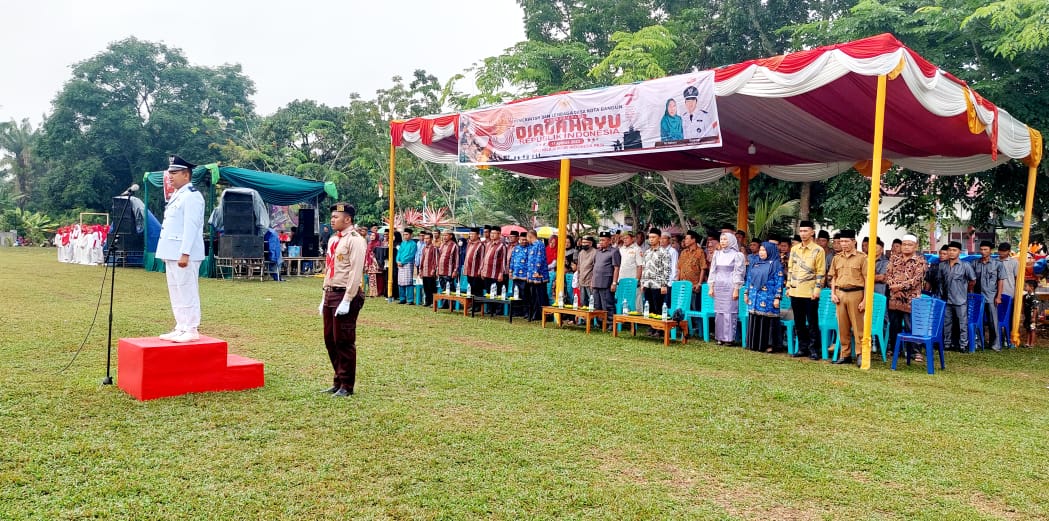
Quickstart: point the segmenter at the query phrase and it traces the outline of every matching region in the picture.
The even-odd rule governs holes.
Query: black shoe
[[[851,364],[853,361],[852,357],[846,357],[830,362],[834,365],[838,365]]]
[[[339,398],[346,397],[353,394],[352,390],[349,390],[345,388],[340,388],[340,389],[332,394],[332,398],[333,397]]]
[[[412,306],[416,305],[414,301],[410,302],[407,303],[407,304]]]
[[[821,359],[821,355],[817,352],[814,351],[809,354],[809,358],[812,360],[819,360]]]
[[[337,386],[333,386],[331,387],[326,389],[322,391],[320,391],[320,393],[325,394],[331,394],[336,392],[341,388]]]
[[[807,357],[808,353],[804,351],[800,350],[790,355],[791,358],[800,358]]]
[[[405,301],[399,301],[396,303],[402,305],[408,303]]]
[[[862,355],[857,355],[855,360],[856,364],[857,367],[860,368],[862,367]]]

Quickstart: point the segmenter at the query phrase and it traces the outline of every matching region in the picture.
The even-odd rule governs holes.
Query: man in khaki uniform
[[[840,340],[840,357],[832,363],[836,364],[851,363],[850,344],[854,336],[859,344],[862,334],[865,308],[864,295],[867,267],[867,257],[863,252],[856,250],[855,231],[845,230],[840,232],[839,242],[842,251],[833,256],[828,276],[831,280],[832,299],[836,306],[838,321],[838,336]]]
[[[819,342],[818,319],[818,303],[826,272],[825,251],[813,240],[814,230],[814,222],[806,220],[799,223],[798,233],[801,242],[791,248],[787,279],[788,294],[791,298],[791,307],[794,313],[798,338],[798,350],[792,357],[809,356],[813,361],[821,358]]]
[[[362,286],[364,260],[367,248],[366,240],[354,228],[355,207],[347,203],[337,203],[331,207],[330,222],[333,232],[326,247],[326,268],[323,288],[324,294],[318,310],[323,318],[325,343],[334,372],[333,386],[323,391],[335,397],[344,397],[352,395],[355,382],[356,352],[356,322],[364,301]]]

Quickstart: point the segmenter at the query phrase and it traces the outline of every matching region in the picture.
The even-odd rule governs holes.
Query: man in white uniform
[[[681,114],[684,139],[698,139],[717,135],[715,128],[713,126],[713,118],[708,111],[698,106],[699,90],[694,86],[688,86],[683,93],[685,101],[684,104],[685,108]]]
[[[176,325],[171,332],[160,335],[161,339],[177,342],[191,342],[199,339],[198,329],[201,316],[198,283],[198,275],[201,262],[204,258],[203,229],[205,204],[203,197],[190,182],[194,166],[176,155],[172,157],[168,172],[175,190],[165,207],[164,218],[156,252],[156,258],[164,260],[170,299]]]

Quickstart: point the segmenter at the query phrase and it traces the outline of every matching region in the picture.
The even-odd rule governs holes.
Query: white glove
[[[324,300],[323,298],[318,307],[318,314],[323,317]]]
[[[342,301],[338,307],[335,313],[336,316],[344,315],[348,313],[350,308],[350,305],[348,301]]]

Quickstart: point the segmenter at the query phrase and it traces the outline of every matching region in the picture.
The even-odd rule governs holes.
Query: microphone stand
[[[111,291],[109,304],[107,346],[106,363],[106,377],[101,381],[102,385],[113,385],[113,380],[111,373],[112,331],[113,327],[113,309],[115,289],[115,274],[116,270],[114,253],[119,240],[119,233],[117,233],[126,213],[127,207],[131,205],[130,200],[132,192],[128,191],[123,195],[127,197],[126,203],[122,208],[120,216],[117,221],[113,231],[110,235],[110,239],[106,257],[106,265],[110,267],[110,273],[111,277],[110,284]]]

